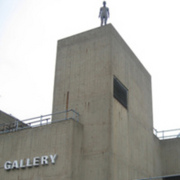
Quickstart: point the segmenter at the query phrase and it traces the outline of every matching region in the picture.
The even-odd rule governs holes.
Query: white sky
[[[95,28],[100,26],[100,19],[98,19],[99,9],[102,5],[102,0],[68,0],[0,0],[0,110],[12,115],[20,119],[22,119],[51,113],[52,109],[52,103],[57,40]],[[180,103],[180,82],[179,84],[180,71],[179,67],[180,55],[179,47],[180,41],[180,0],[107,0],[107,5],[110,10],[110,19],[107,21],[113,25],[152,76],[153,106],[154,125],[158,130],[167,129],[180,128],[179,101]]]

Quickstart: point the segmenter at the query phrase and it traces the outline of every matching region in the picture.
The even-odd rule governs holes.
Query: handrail
[[[74,121],[79,121],[79,113],[72,109],[69,110],[60,112],[58,112],[51,114],[43,115],[27,119],[23,120],[16,120],[12,123],[6,123],[0,124],[0,134],[17,131],[19,130],[41,126],[50,124],[66,120],[71,119],[76,120]],[[67,115],[68,113],[68,117]],[[52,120],[53,118],[53,122]]]
[[[154,133],[160,140],[171,139],[176,138],[180,138],[180,129],[174,129],[166,130],[158,131],[155,129],[154,128]]]

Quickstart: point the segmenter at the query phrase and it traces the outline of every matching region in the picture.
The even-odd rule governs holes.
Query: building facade
[[[153,130],[152,100],[151,83],[151,76],[125,42],[111,24],[85,32],[58,41],[54,88],[52,122],[45,117],[38,122],[38,126],[28,122],[21,128],[17,124],[15,129],[4,130],[0,135],[0,166],[1,178],[7,180],[70,180],[122,180],[163,179],[167,179],[171,180],[180,178],[180,140],[177,138],[165,140],[161,140],[154,135]],[[0,122],[4,121],[1,117]],[[65,113],[57,113],[61,111]]]

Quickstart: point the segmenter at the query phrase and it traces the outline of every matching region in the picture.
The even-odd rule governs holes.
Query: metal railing
[[[79,121],[79,113],[71,109],[71,110],[64,111],[51,114],[43,115],[36,117],[23,120],[15,120],[15,122],[10,123],[6,123],[0,124],[0,134],[12,132],[24,129],[37,127],[40,126],[46,125],[62,121],[72,119],[76,121]],[[53,122],[52,120],[53,118]]]
[[[171,139],[176,138],[180,138],[180,129],[174,129],[168,130],[158,131],[155,129],[154,128],[154,133],[160,140]]]

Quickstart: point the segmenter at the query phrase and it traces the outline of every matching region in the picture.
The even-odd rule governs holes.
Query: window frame
[[[119,79],[115,76],[113,78],[113,95],[116,100],[127,109],[128,109],[128,90],[125,86],[125,85],[121,83]]]

